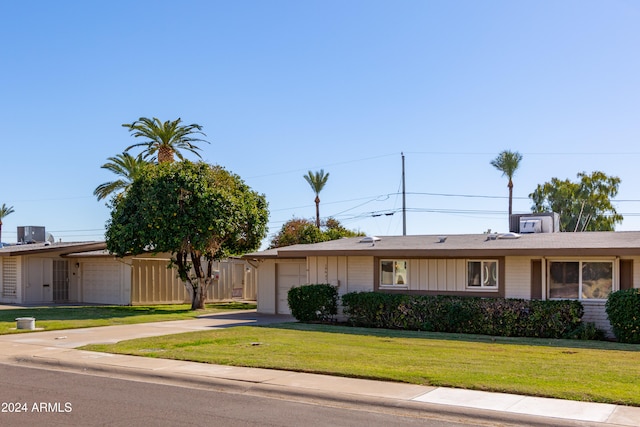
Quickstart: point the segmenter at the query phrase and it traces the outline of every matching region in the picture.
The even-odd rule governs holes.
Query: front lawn
[[[237,327],[219,330],[131,340],[112,345],[91,345],[83,348],[88,350],[192,361],[217,364],[267,368],[393,381],[435,386],[442,386],[578,400],[640,406],[640,345],[629,345],[607,342],[489,337],[485,336],[385,330],[291,323],[265,327]]]
[[[238,302],[222,303],[207,304],[204,310],[191,311],[189,305],[125,306],[95,306],[61,307],[40,307],[0,310],[0,334],[31,332],[27,330],[16,330],[16,317],[34,317],[36,321],[36,327],[46,330],[56,330],[127,324],[144,323],[175,320],[191,319],[203,315],[232,310],[240,310],[255,309],[257,305]]]

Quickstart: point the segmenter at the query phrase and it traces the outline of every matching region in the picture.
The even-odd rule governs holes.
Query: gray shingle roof
[[[497,256],[518,255],[559,256],[601,256],[640,255],[640,231],[635,231],[623,232],[544,233],[532,234],[523,234],[516,238],[509,238],[505,235],[471,234],[396,236],[381,236],[379,241],[363,243],[361,237],[350,238],[306,245],[295,245],[247,255],[245,257],[266,258],[286,258],[329,255],[349,255],[423,257]]]

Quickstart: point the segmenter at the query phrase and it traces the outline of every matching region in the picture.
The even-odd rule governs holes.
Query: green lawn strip
[[[127,324],[144,323],[173,320],[191,319],[204,315],[235,310],[255,309],[255,304],[237,302],[223,303],[207,304],[205,310],[190,311],[190,305],[126,306],[90,306],[56,307],[33,307],[21,309],[14,309],[0,310],[0,334],[20,333],[33,331],[16,329],[16,318],[23,317],[34,317],[36,321],[36,327],[46,330],[56,330]]]
[[[453,387],[577,400],[640,406],[640,346],[602,342],[587,344],[582,341],[522,339],[380,330],[317,325],[282,324],[269,327],[236,327],[228,329],[132,340],[112,345],[91,345],[82,348],[88,350],[228,365],[280,369],[352,377],[394,381],[425,385]]]

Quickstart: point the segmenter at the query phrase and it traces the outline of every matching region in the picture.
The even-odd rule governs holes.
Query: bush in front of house
[[[301,322],[311,322],[318,321],[323,322],[331,320],[337,314],[338,296],[337,287],[327,284],[309,284],[291,288],[287,295],[289,307],[294,318]]]
[[[375,292],[346,293],[342,298],[342,304],[349,323],[357,326],[456,333],[480,334],[498,336],[560,338],[578,334],[582,326],[583,305],[578,301],[547,301],[516,299],[390,294]]]
[[[606,304],[606,312],[612,327],[612,331],[618,341],[625,343],[632,343],[636,344],[640,343],[640,289],[630,289],[626,290],[622,290],[611,293],[608,298]]]

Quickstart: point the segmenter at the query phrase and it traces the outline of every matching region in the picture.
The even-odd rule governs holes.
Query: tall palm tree
[[[500,153],[495,159],[489,163],[504,174],[502,175],[508,177],[509,201],[508,213],[510,218],[512,214],[512,202],[513,184],[512,179],[519,166],[519,164],[523,157],[518,151],[514,152],[507,150]]]
[[[134,147],[142,146],[146,147],[143,152],[144,159],[157,154],[158,163],[173,162],[175,156],[182,160],[184,159],[181,150],[189,151],[201,157],[196,151],[200,149],[193,143],[209,141],[198,138],[197,135],[207,136],[201,130],[201,126],[197,124],[181,125],[181,119],[162,122],[156,118],[151,119],[143,117],[130,124],[123,124],[122,126],[128,128],[134,137],[139,137],[146,138],[145,141],[131,145],[124,150],[127,151]]]
[[[0,247],[2,247],[1,241],[2,242],[1,236],[2,232],[2,223],[3,225],[2,219],[10,214],[14,212],[14,210],[13,206],[9,207],[8,208],[4,202],[0,208]]]
[[[142,168],[149,163],[143,159],[141,154],[135,157],[126,152],[108,158],[108,162],[100,167],[110,171],[121,177],[119,179],[101,184],[95,189],[93,194],[100,200],[104,199],[113,193],[121,191],[126,192],[129,187],[142,170]]]
[[[320,222],[319,207],[320,201],[319,194],[324,187],[329,177],[329,173],[324,174],[324,170],[321,169],[319,172],[315,172],[315,174],[308,170],[308,174],[303,176],[305,180],[309,183],[316,195],[315,201],[316,207],[316,226],[320,229]]]

